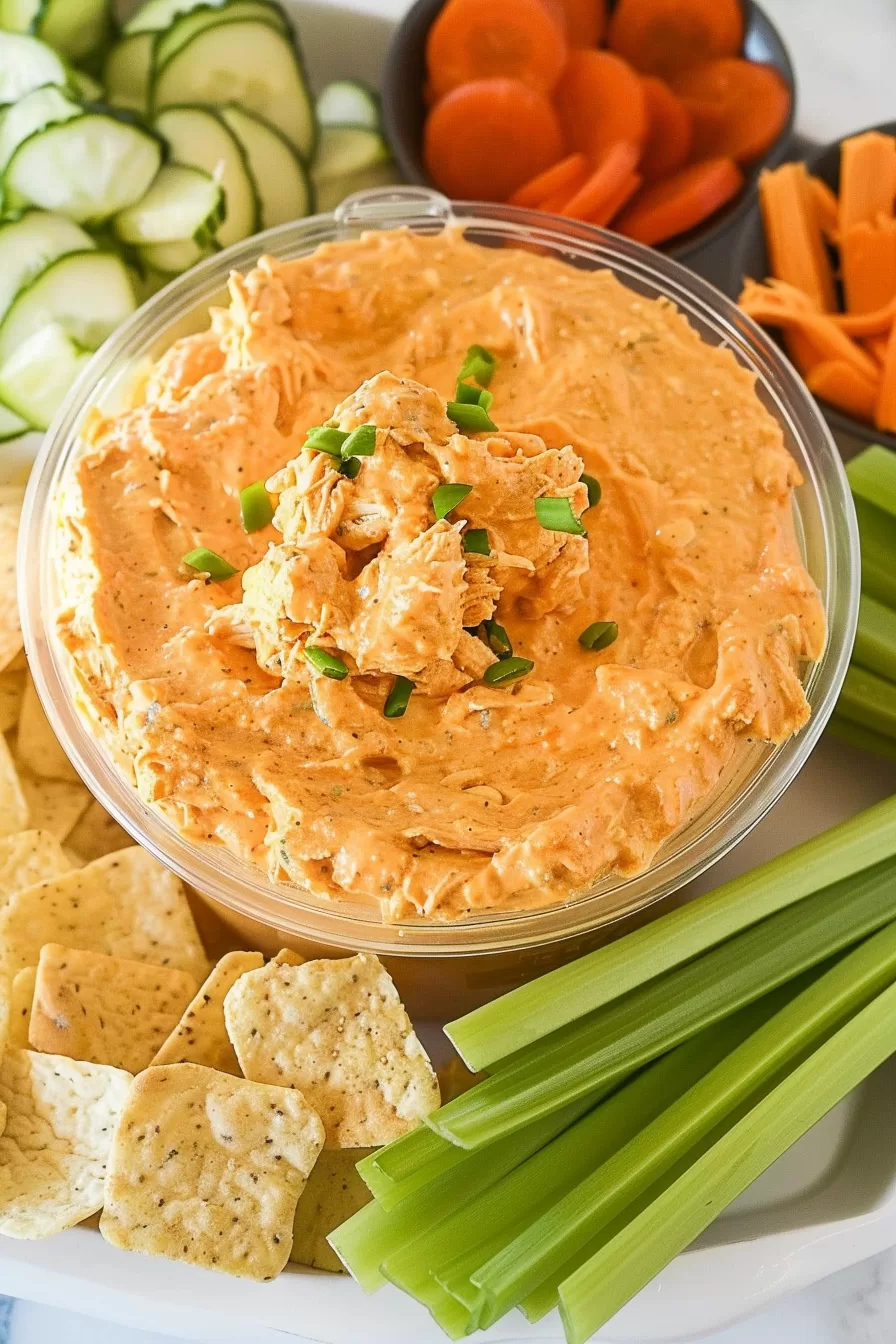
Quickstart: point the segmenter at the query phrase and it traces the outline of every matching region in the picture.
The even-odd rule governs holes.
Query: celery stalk
[[[890,514],[896,515],[896,456],[881,445],[871,445],[849,461],[846,467],[846,474],[853,494]]]
[[[810,1055],[645,1210],[560,1286],[561,1314],[568,1344],[582,1344],[714,1220],[716,1216],[801,1136],[896,1049],[896,986],[890,986]]]
[[[896,796],[877,805],[679,909],[488,1004],[450,1024],[445,1030],[468,1065],[479,1071],[692,958],[785,907],[802,900],[821,887],[852,875],[896,853]]]
[[[858,627],[852,657],[853,662],[886,679],[896,683],[896,612],[864,593],[860,600]],[[892,556],[896,563],[896,548]]]
[[[422,1125],[399,1139],[361,1160],[357,1165],[357,1170],[376,1199],[387,1209],[394,1207],[402,1199],[463,1159],[463,1152]]]
[[[888,737],[896,737],[896,686],[862,667],[852,665],[848,668],[836,709],[840,715],[864,727]]]
[[[513,1307],[537,1284],[559,1269],[578,1250],[647,1189],[751,1095],[821,1041],[896,979],[896,923],[889,925],[840,960],[761,1025],[668,1108],[527,1227],[470,1277],[485,1294],[489,1305],[482,1319],[491,1324]]]
[[[847,719],[835,712],[830,721],[830,731],[838,739],[851,746],[870,752],[886,759],[896,761],[896,740],[885,737]]]
[[[896,569],[893,564],[893,557],[896,553],[896,518],[858,497],[854,497],[860,537],[862,590],[877,600],[890,606],[896,606]]]
[[[700,1030],[876,930],[896,915],[896,863],[887,860],[872,869],[843,880],[805,900],[785,908],[692,961],[645,984],[578,1023],[574,1023],[512,1056],[490,1077],[430,1115],[426,1122],[444,1137],[466,1148],[477,1148],[637,1068]]]

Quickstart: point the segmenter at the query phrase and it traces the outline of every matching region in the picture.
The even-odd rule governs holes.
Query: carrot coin
[[[462,84],[492,77],[515,78],[539,91],[548,92],[554,87],[565,65],[567,46],[561,24],[542,0],[448,0],[436,18],[428,34],[426,52],[428,79],[437,98]]]
[[[563,14],[566,39],[570,49],[591,48],[596,47],[604,35],[607,19],[606,0],[552,0],[552,3],[557,3]]]
[[[626,62],[611,52],[578,50],[572,52],[554,94],[554,99],[568,148],[586,153],[595,160],[611,145],[621,140],[641,145],[647,135],[647,103],[641,80]]]
[[[668,77],[692,66],[720,56],[734,56],[740,51],[743,39],[743,16],[740,0],[618,0],[611,17],[608,30],[608,45],[643,73]]]
[[[617,231],[648,245],[661,243],[700,224],[735,195],[743,186],[743,175],[737,164],[730,158],[717,158],[685,167],[676,174],[644,188],[613,224]]]
[[[693,126],[690,112],[664,81],[655,76],[643,76],[642,82],[647,104],[648,130],[638,170],[645,182],[649,183],[675,173],[686,164],[690,156],[693,142]]]
[[[681,97],[692,116],[694,127],[693,155],[697,158],[727,156],[746,163],[762,155],[778,137],[786,125],[791,105],[791,92],[774,67],[737,58],[722,58],[684,71],[672,81],[673,90]]]

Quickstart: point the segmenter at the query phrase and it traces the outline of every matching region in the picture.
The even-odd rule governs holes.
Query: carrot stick
[[[554,214],[560,214],[563,208],[571,198],[572,193],[567,190],[563,190],[552,194],[539,202],[535,208],[542,212]]]
[[[603,156],[597,169],[562,209],[562,213],[571,218],[590,219],[605,210],[607,206],[618,194],[622,186],[633,173],[639,158],[639,147],[627,141],[621,141],[609,148]]]
[[[877,428],[889,431],[896,431],[896,325],[891,330],[885,355],[879,391],[874,413],[874,422]]]
[[[848,312],[863,313],[881,308],[896,294],[896,219],[880,217],[878,223],[860,222],[850,225],[841,234],[840,256],[844,295]]]
[[[559,5],[564,14],[566,39],[570,49],[592,48],[597,47],[603,36],[606,26],[606,0],[559,0]]]
[[[810,195],[808,174],[803,163],[787,163],[772,171],[764,171],[759,177],[759,197],[772,276],[802,290],[819,310],[830,311],[836,307],[834,278]]]
[[[819,363],[809,370],[805,379],[807,385],[815,395],[844,411],[861,419],[872,421],[882,378],[865,379],[849,364],[841,360],[827,360]]]
[[[717,57],[738,55],[743,39],[743,13],[739,0],[618,0],[608,26],[608,45],[641,72],[666,77],[691,65],[697,65]]]
[[[861,341],[863,346],[879,364],[883,364],[885,359],[889,338],[889,331],[887,334],[876,335],[865,338]]]
[[[516,80],[498,78],[473,81],[449,92],[429,111],[424,130],[424,159],[435,184],[452,197],[505,201],[523,184],[558,161],[563,153],[562,136],[554,109],[546,97]]]
[[[856,314],[831,314],[831,318],[840,330],[853,337],[874,337],[883,336],[885,340],[896,317],[896,294],[887,303],[876,309]]]
[[[693,125],[691,115],[685,106],[664,81],[652,76],[644,76],[642,82],[647,105],[648,129],[639,168],[640,175],[649,183],[671,175],[684,166],[689,158],[693,142]]]
[[[566,63],[567,45],[560,24],[546,5],[538,0],[448,0],[429,29],[426,47],[427,73],[436,98],[466,83],[492,77],[514,78],[541,92],[548,92],[554,87]]]
[[[644,182],[640,172],[631,172],[622,182],[614,195],[607,200],[603,208],[589,216],[589,222],[604,227],[610,225],[613,219],[635,194]]]
[[[817,225],[825,239],[832,244],[837,244],[839,237],[839,204],[836,194],[821,178],[809,175],[809,190],[810,200],[815,213]]]
[[[567,145],[586,154],[596,161],[602,152],[621,139],[642,145],[647,133],[647,112],[645,95],[640,79],[623,60],[609,52],[578,50],[572,52],[553,96]]]
[[[875,223],[881,214],[891,216],[896,195],[896,141],[894,137],[876,132],[867,132],[843,141],[841,147],[839,198],[839,230],[842,238],[851,226],[858,223]]]
[[[740,191],[743,184],[743,175],[732,159],[718,158],[688,166],[672,176],[645,187],[614,223],[617,231],[649,245],[657,244],[694,227],[712,214]]]
[[[877,375],[877,367],[874,360],[837,326],[830,315],[816,311],[805,294],[785,284],[764,285],[748,279],[740,296],[739,305],[744,312],[762,325],[780,327],[786,331],[795,330],[806,336],[815,348],[818,360],[841,360],[850,365],[859,376],[873,380]]]
[[[683,71],[671,80],[673,89],[684,102],[692,117],[694,128],[693,156],[698,159],[725,155],[741,162],[750,162],[764,153],[783,131],[789,115],[791,102],[790,90],[772,66],[728,56]]]
[[[565,190],[568,198],[582,183],[588,175],[588,161],[583,153],[574,153],[562,159],[543,172],[538,174],[513,193],[509,200],[510,204],[522,207],[535,207],[543,200]]]

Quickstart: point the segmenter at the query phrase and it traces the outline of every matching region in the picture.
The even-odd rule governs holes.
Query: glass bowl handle
[[[424,187],[410,186],[392,186],[359,191],[348,196],[334,211],[337,234],[340,239],[357,236],[360,232],[377,228],[393,228],[411,224],[419,227],[428,223],[434,233],[455,220],[451,202],[441,193]]]

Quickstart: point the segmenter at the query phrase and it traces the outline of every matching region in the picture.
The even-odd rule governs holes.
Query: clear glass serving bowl
[[[30,481],[22,525],[19,592],[26,646],[37,689],[61,742],[89,787],[132,836],[190,884],[241,937],[268,951],[285,942],[303,949],[364,949],[386,955],[405,983],[415,975],[445,990],[450,1011],[542,970],[606,937],[605,926],[668,895],[719,859],[759,821],[796,776],[812,750],[833,708],[848,662],[856,623],[859,571],[855,516],[838,452],[817,407],[776,345],[714,288],[669,258],[597,228],[508,207],[449,201],[423,188],[400,188],[350,197],[336,212],[281,227],[228,250],[178,279],[149,302],[103,346],[79,380],[51,427]],[[261,253],[296,259],[325,241],[357,237],[367,229],[402,226],[431,234],[458,220],[472,240],[486,247],[535,247],[583,270],[607,267],[625,284],[648,297],[668,296],[709,344],[726,344],[756,376],[757,393],[777,421],[806,481],[796,493],[797,522],[807,564],[823,596],[830,635],[823,659],[807,669],[805,685],[813,716],[803,733],[777,747],[756,745],[721,782],[695,818],[664,845],[649,870],[632,878],[607,878],[576,899],[552,908],[514,913],[478,914],[454,923],[381,924],[376,906],[326,902],[293,885],[271,883],[261,871],[221,848],[188,843],[162,816],[142,802],[78,708],[75,678],[53,631],[57,609],[58,490],[79,451],[79,433],[85,414],[96,404],[108,410],[123,405],[132,382],[177,337],[206,326],[208,305],[224,302],[228,272],[250,267]]]

